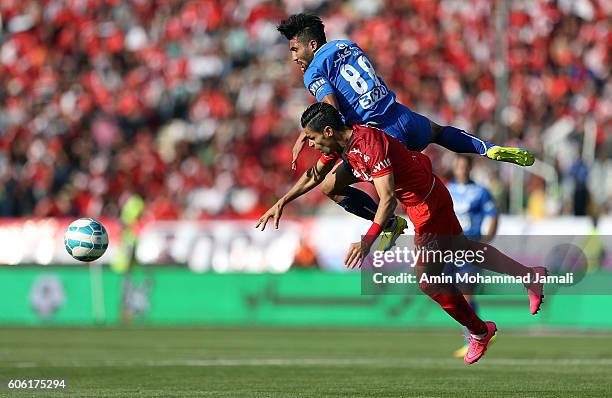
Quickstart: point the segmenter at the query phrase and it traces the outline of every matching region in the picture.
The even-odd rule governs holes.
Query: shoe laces
[[[477,339],[473,337],[470,337],[470,343],[468,353],[468,355],[475,353],[477,349],[483,346],[485,346],[486,337],[482,339]]]

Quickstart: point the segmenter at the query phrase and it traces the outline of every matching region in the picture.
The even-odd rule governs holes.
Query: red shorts
[[[431,192],[424,201],[413,206],[404,206],[405,211],[415,228],[415,242],[417,241],[416,237],[423,235],[442,235],[449,236],[462,234],[462,229],[454,211],[452,199],[447,189],[441,180],[436,176],[434,176],[435,181]]]

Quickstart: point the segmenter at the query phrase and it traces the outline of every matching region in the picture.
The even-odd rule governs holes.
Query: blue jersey
[[[454,181],[448,184],[447,187],[452,197],[455,212],[464,232],[465,236],[476,239],[481,238],[481,231],[483,220],[487,217],[494,217],[497,213],[496,207],[491,194],[486,188],[472,181],[468,181],[465,185]]]
[[[395,93],[388,88],[380,77],[376,75],[373,66],[364,53],[355,43],[345,40],[335,40],[325,44],[315,52],[314,58],[304,73],[304,85],[319,102],[328,94],[334,94],[338,102],[340,113],[344,116],[346,124],[359,124],[378,121],[396,101]]]

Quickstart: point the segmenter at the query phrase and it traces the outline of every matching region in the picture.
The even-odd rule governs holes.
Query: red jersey
[[[409,150],[396,139],[388,135],[384,131],[368,125],[354,125],[353,130],[353,136],[343,154],[321,155],[320,160],[324,163],[335,162],[342,156],[351,166],[356,177],[363,181],[371,181],[375,178],[393,173],[395,184],[394,194],[403,206],[413,206],[425,200],[432,191],[434,180],[431,161],[427,156],[419,152]]]
[[[335,162],[341,157],[350,164],[356,177],[363,181],[372,181],[372,179],[393,173],[395,183],[394,192],[396,197],[403,206],[415,228],[415,240],[419,245],[423,244],[420,239],[428,236],[453,235],[461,234],[462,230],[453,209],[453,204],[450,194],[442,182],[433,174],[431,160],[422,153],[408,150],[403,144],[383,131],[374,127],[366,125],[355,125],[353,129],[353,136],[343,154],[321,155],[320,160],[324,163]]]

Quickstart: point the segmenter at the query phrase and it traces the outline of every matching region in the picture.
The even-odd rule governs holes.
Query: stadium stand
[[[279,2],[102,0],[2,0],[0,7],[0,216],[117,216],[123,201],[135,192],[145,198],[147,219],[258,216],[297,176],[289,172],[292,143],[297,132],[299,114],[312,99],[301,85],[301,73],[290,61],[286,42],[274,28],[284,16],[307,9],[322,15],[330,38],[351,37],[373,58],[379,74],[396,90],[400,101],[440,122],[451,123],[492,139],[529,148],[550,164],[562,187],[554,198],[546,189],[549,181],[529,173],[525,182],[524,203],[531,215],[546,215],[606,212],[612,207],[612,139],[609,134],[612,99],[610,5],[605,0],[517,1],[508,14],[508,102],[496,124],[494,115],[499,99],[495,79],[501,68],[492,51],[495,47],[495,12],[489,1],[373,1],[330,2],[290,0]],[[491,180],[502,210],[507,209],[507,188],[511,182],[511,170],[484,160],[476,164],[475,175]],[[319,194],[310,196],[292,210],[310,213],[326,200]],[[432,147],[430,151],[442,173],[450,164],[450,153]],[[585,130],[594,129],[595,151],[584,159]],[[302,170],[313,158],[312,154],[301,162]]]

